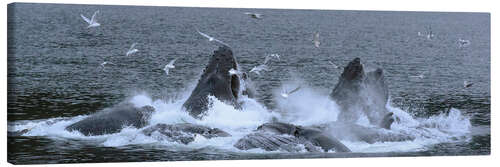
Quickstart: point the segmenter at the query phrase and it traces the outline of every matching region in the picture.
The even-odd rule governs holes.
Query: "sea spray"
[[[279,105],[277,111],[270,111],[254,99],[242,97],[242,109],[236,109],[212,96],[208,98],[212,104],[203,119],[195,119],[182,109],[184,99],[166,102],[162,100],[152,98],[145,93],[138,94],[129,98],[124,102],[129,102],[138,107],[149,105],[154,107],[155,111],[152,116],[149,125],[141,129],[126,127],[118,133],[98,136],[85,136],[76,131],[70,132],[63,128],[88,116],[84,115],[68,118],[57,118],[42,120],[24,121],[13,124],[9,131],[15,130],[30,129],[24,136],[43,136],[84,140],[96,142],[103,146],[115,147],[138,144],[156,144],[178,149],[194,149],[207,147],[240,152],[256,152],[263,153],[267,151],[255,149],[244,151],[239,150],[233,147],[237,140],[250,133],[260,125],[275,119],[304,126],[324,123],[335,121],[339,111],[338,107],[335,102],[329,99],[327,95],[311,88],[305,87],[286,99],[275,97]],[[471,125],[468,117],[461,114],[460,110],[452,108],[449,113],[445,113],[427,118],[415,118],[405,111],[391,106],[389,102],[386,107],[397,119],[389,131],[414,135],[416,140],[396,142],[378,142],[370,144],[364,142],[350,141],[340,141],[355,152],[379,152],[412,151],[425,149],[428,145],[461,139],[470,132]],[[141,130],[159,123],[169,124],[184,123],[190,123],[208,126],[214,128],[219,128],[230,133],[232,137],[219,137],[208,139],[198,135],[193,142],[187,145],[163,140],[161,134],[146,136],[142,135]],[[358,121],[357,125],[364,125],[363,121]]]

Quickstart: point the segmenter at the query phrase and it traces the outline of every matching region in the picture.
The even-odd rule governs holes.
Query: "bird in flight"
[[[474,84],[467,81],[464,81],[464,88],[467,88],[472,86]]]
[[[414,76],[409,76],[413,78],[418,78],[423,79],[424,78],[424,74],[427,72],[422,72],[421,74]]]
[[[98,9],[97,11],[95,11],[91,18],[92,19],[89,19],[83,15],[81,13],[81,16],[84,20],[86,22],[90,25],[87,26],[87,28],[97,27],[100,26],[100,23],[98,23],[96,18],[96,14],[100,12],[99,11]]]
[[[243,14],[245,14],[255,19],[262,19],[262,16],[264,15],[257,13],[246,12]]]
[[[332,68],[338,69],[340,67],[338,66],[332,62],[330,61],[328,61],[329,63],[330,64],[334,67]]]
[[[279,62],[280,60],[280,55],[278,54],[271,54],[269,55],[268,55],[265,57],[264,64],[267,64],[271,58],[276,58]]]
[[[319,48],[320,44],[319,37],[319,32],[317,32],[314,34],[313,41],[312,41],[315,47],[318,48]]]
[[[114,63],[105,61],[100,64],[100,65],[102,68],[102,70],[105,70],[105,66],[108,64],[112,65],[116,65]]]
[[[233,68],[229,70],[229,74],[232,76],[233,75],[240,75],[243,73],[238,70],[236,70]]]
[[[301,87],[302,86],[298,86],[298,87],[288,92],[287,90],[283,89],[281,93],[281,96],[284,98],[288,98],[290,94],[291,95],[293,93],[298,91]]]
[[[427,39],[432,40],[434,37],[433,30],[432,32],[432,28],[430,25],[428,28]]]
[[[256,66],[249,71],[252,72],[253,72],[257,74],[258,75],[260,75],[260,71],[267,71],[268,69],[267,65],[263,64],[262,64],[258,66]]]
[[[129,49],[126,54],[126,56],[129,56],[139,51],[139,50],[135,48],[135,47],[137,43],[133,43]]]
[[[211,42],[214,41],[221,44],[225,46],[229,46],[227,44],[217,39],[215,39],[215,38],[208,35],[199,31],[198,29],[197,31],[198,33],[206,38]]]
[[[459,46],[460,48],[468,46],[470,43],[470,41],[469,40],[461,39],[461,37],[458,41]]]
[[[175,68],[174,64],[177,59],[175,59],[171,60],[167,65],[166,64],[163,70],[165,71],[166,75],[169,75],[169,69],[171,69]]]

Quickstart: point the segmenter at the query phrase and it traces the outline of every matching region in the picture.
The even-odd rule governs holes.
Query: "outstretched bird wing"
[[[133,50],[135,47],[137,43],[133,43],[129,49],[129,51]]]
[[[270,59],[270,56],[268,55],[265,57],[264,64],[267,64]]]
[[[335,68],[338,68],[338,66],[332,62],[331,61],[327,61]]]
[[[168,74],[169,76],[169,68],[165,67],[164,70],[167,76]]]
[[[229,47],[229,45],[217,39],[213,38],[214,40],[215,41],[225,46]]]
[[[95,17],[98,12],[99,14],[99,10],[98,10],[96,11],[95,11],[91,18],[90,22],[93,23],[97,22],[96,18]]]
[[[88,19],[88,18],[81,14],[80,17],[81,15],[82,19],[85,19],[83,20],[89,24],[91,24],[91,20]]]
[[[289,95],[297,91],[302,87],[300,86],[298,86],[298,87],[288,93]]]
[[[208,35],[199,31],[198,29],[197,31],[198,33],[203,36],[209,39],[213,38]]]
[[[177,59],[176,57],[175,59],[171,60],[168,64],[168,66],[173,66],[173,65]]]

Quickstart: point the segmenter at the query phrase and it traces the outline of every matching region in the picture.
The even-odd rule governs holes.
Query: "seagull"
[[[262,65],[256,66],[249,71],[249,72],[253,72],[257,74],[258,75],[260,75],[260,71],[263,71],[261,70],[267,71],[268,69],[267,65],[263,64]]]
[[[236,70],[233,68],[232,67],[229,71],[230,76],[235,75],[240,75],[243,73],[238,70]]]
[[[424,72],[419,75],[414,76],[410,76],[410,77],[423,79],[424,77],[424,73],[426,72]]]
[[[253,18],[256,19],[262,19],[262,14],[254,13],[247,12],[243,14],[245,14],[248,15]]]
[[[104,62],[100,64],[103,68],[104,68],[106,64],[116,65],[114,63],[110,62],[108,62],[104,61]]]
[[[229,46],[227,44],[223,42],[208,35],[199,31],[198,29],[197,31],[198,33],[203,36],[207,38],[208,38],[208,39],[210,42],[213,41],[217,42],[225,46]]]
[[[465,40],[460,38],[458,41],[459,47],[462,48],[460,47],[465,47],[469,45],[470,43],[470,41],[469,40]]]
[[[319,38],[319,32],[316,32],[314,35],[313,39],[312,43],[313,42],[315,47],[318,48],[319,48],[320,43]]]
[[[474,84],[472,83],[467,82],[469,81],[464,81],[464,88],[467,88],[472,86]]]
[[[100,23],[98,23],[96,18],[95,17],[98,12],[99,14],[99,10],[95,11],[90,20],[88,18],[81,14],[81,16],[85,21],[86,22],[90,25],[87,26],[87,28],[96,27],[100,26]]]
[[[105,61],[100,64],[100,65],[102,68],[102,70],[105,70],[105,65],[110,64],[110,65],[114,65],[116,64],[109,62]]]
[[[133,43],[129,49],[126,54],[126,56],[129,56],[139,51],[138,49],[135,49],[135,45],[138,43]]]
[[[279,60],[277,61],[280,61],[280,55],[278,54],[271,54],[267,56],[272,57],[273,57]]]
[[[166,75],[169,75],[169,69],[172,69],[176,67],[173,65],[177,59],[175,59],[171,60],[167,65],[166,64],[163,70],[165,71]]]
[[[430,40],[432,40],[434,37],[434,35],[432,31],[432,29],[429,25],[428,30],[427,38]]]
[[[280,55],[278,54],[272,54],[268,55],[265,57],[264,64],[267,64],[270,59],[274,57],[275,58],[279,61],[280,61]]]
[[[327,61],[334,67],[332,68],[338,69],[340,67],[338,66],[337,65],[330,61]]]
[[[434,35],[431,30],[430,32],[427,36],[428,39],[431,40],[433,39]]]
[[[299,86],[293,90],[289,92],[288,92],[284,89],[282,90],[281,95],[283,98],[288,98],[290,94],[291,95],[293,93],[298,91],[301,87],[302,86]]]

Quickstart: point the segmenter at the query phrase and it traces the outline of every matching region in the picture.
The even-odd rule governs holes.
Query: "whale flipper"
[[[216,97],[217,99],[239,108],[240,106],[237,102],[240,89],[240,77],[237,75],[230,75],[229,72],[232,69],[238,69],[236,60],[230,48],[225,46],[223,46],[216,50],[211,57],[199,80],[197,85],[186,102],[183,105],[186,111],[192,116],[196,118],[201,118],[206,110],[208,110],[209,101],[208,96],[210,95]]]
[[[386,105],[388,101],[388,88],[386,84],[382,69],[377,69],[373,71],[365,73],[363,66],[361,63],[359,58],[355,58],[345,67],[343,72],[341,75],[337,84],[330,94],[330,98],[335,101],[340,106],[341,110],[338,116],[338,121],[347,122],[356,122],[362,114],[366,115],[371,124],[388,129],[390,129],[390,126],[394,120],[387,117],[388,115],[392,116],[386,108]]]
[[[87,136],[108,134],[120,132],[124,127],[128,126],[132,126],[137,128],[141,128],[147,125],[151,115],[154,110],[153,106],[146,106],[138,108],[129,103],[125,103],[117,106],[112,107],[96,113],[82,120],[72,124],[64,128],[69,131],[78,131]]]

